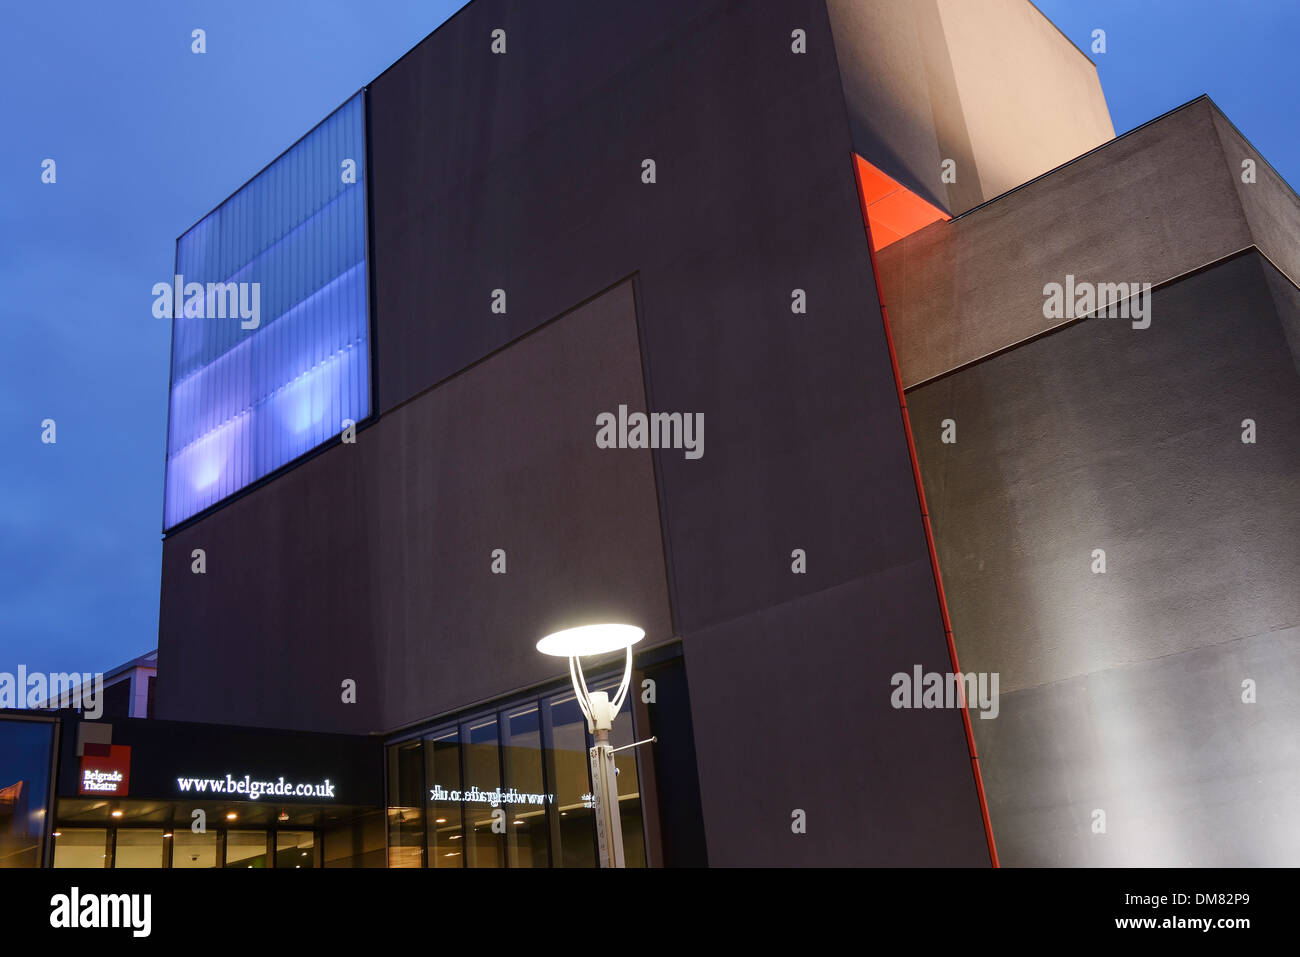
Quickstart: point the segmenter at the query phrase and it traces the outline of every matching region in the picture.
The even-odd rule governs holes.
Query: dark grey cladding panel
[[[595,417],[619,396],[643,392],[633,286],[627,281],[381,420],[380,464],[370,474],[365,496],[379,505],[368,530],[374,538],[371,589],[381,598],[372,627],[381,648],[380,677],[387,694],[384,727],[390,727],[546,680],[567,679],[566,662],[537,653],[534,642],[555,629],[604,621],[631,621],[646,629],[648,644],[673,638],[653,465],[648,451],[597,448]],[[500,547],[506,554],[507,574],[491,574],[490,552]]]
[[[686,641],[686,656],[710,865],[720,866],[988,866],[990,862],[960,710],[893,707],[893,674],[951,670],[927,560],[898,568],[712,628]],[[794,833],[792,815],[797,809],[806,813],[806,833]]]
[[[537,152],[532,138],[543,134],[559,118],[581,109],[586,102],[607,98],[633,75],[651,73],[664,82],[658,66],[681,55],[673,48],[702,25],[728,15],[736,0],[667,0],[654,4],[611,3],[600,0],[558,0],[548,3],[521,3],[516,0],[473,0],[372,82],[374,133],[380,150],[397,149],[375,156],[386,172],[378,186],[380,202],[399,205],[385,214],[400,219],[422,219],[422,211],[463,190],[462,184],[505,156]],[[505,31],[505,54],[494,53],[497,30]],[[589,144],[603,133],[593,129]],[[417,180],[428,190],[414,190]]]
[[[1295,795],[1300,789],[1300,761],[1295,732],[1300,723],[1300,629],[1292,628],[1126,665],[1002,696],[998,719],[973,721],[1001,864],[1006,866],[1245,867],[1294,867],[1300,860],[1300,827],[1295,814]],[[1244,703],[1242,681],[1255,681],[1256,702]]]
[[[615,397],[642,389],[633,293],[630,281],[607,292],[359,433],[357,443],[332,449],[166,541],[160,653],[169,675],[160,687],[160,716],[297,728],[362,731],[387,729],[564,675],[564,663],[538,654],[533,643],[553,628],[607,618],[637,621],[653,642],[672,638],[653,472],[648,451],[597,449],[594,416]],[[206,549],[207,574],[190,574],[191,549]],[[341,701],[341,682],[356,680],[356,704]],[[493,574],[492,551],[504,550],[506,574]]]
[[[1251,252],[1155,292],[1151,328],[1135,331],[1125,319],[1091,318],[907,394],[957,646],[964,667],[1000,671],[1005,692],[1300,623],[1300,384],[1258,255]],[[942,444],[940,423],[948,417],[956,421],[957,443]],[[1258,442],[1243,444],[1241,422],[1249,417],[1257,423]],[[1105,549],[1107,573],[1091,573],[1091,552]]]
[[[665,203],[682,196],[680,167],[663,175],[679,188],[650,190],[640,185],[641,159],[655,155],[668,168],[670,145],[651,123],[682,95],[665,61],[684,56],[673,44],[694,45],[693,23],[726,3],[613,4],[581,0],[535,5],[475,0],[371,84],[370,88],[378,339],[378,408],[385,411],[644,265],[634,251],[647,219],[671,214]],[[493,54],[490,37],[494,29],[506,30],[506,54]],[[506,290],[506,315],[490,311],[494,289]]]
[[[775,5],[669,0],[652,6],[571,0],[542,6],[477,0],[371,84],[372,151],[381,410],[402,401],[623,276],[658,264],[674,268],[746,241],[753,243],[758,227],[815,237],[828,194],[853,196],[845,177],[850,148],[825,11],[816,0],[778,5],[791,20],[808,24],[811,53],[792,55],[789,32]],[[750,272],[708,271],[714,286],[751,282],[774,263],[751,249],[743,260]],[[493,27],[510,23],[508,54],[492,55],[487,39]],[[506,316],[490,312],[490,292],[501,287],[509,296]],[[706,319],[690,300],[666,303],[697,322]],[[642,163],[648,157],[658,164],[658,184],[641,183]],[[853,204],[841,212],[846,222],[857,212]],[[776,307],[788,306],[790,284]]]
[[[382,726],[377,661],[373,651],[359,654],[369,636],[375,598],[364,584],[372,558],[366,543],[363,473],[371,462],[358,446],[332,448],[269,483],[231,501],[198,522],[168,535],[163,544],[158,644],[162,678],[157,685],[156,711],[158,718],[319,731],[365,733]],[[356,704],[341,705],[342,681],[356,681]],[[197,551],[203,550],[204,573],[193,572]]]
[[[704,413],[706,454],[693,462],[676,452],[658,454],[678,628],[684,631],[917,558],[925,554],[852,172],[842,94],[824,4],[701,4],[693,1],[655,4],[653,18],[633,5],[560,4],[507,30],[508,54],[492,57],[487,37],[504,16],[496,4],[474,4],[373,84],[371,98],[380,408],[391,408],[622,276],[637,272],[649,399],[656,410]],[[790,574],[790,554],[797,547],[809,553],[808,575]],[[790,52],[791,26],[807,29],[808,54]],[[791,314],[791,292],[807,290],[808,314]],[[506,291],[506,315],[489,311],[493,289]],[[657,184],[640,181],[645,157],[657,163]]]
[[[1295,323],[1294,304],[1271,266],[1253,251],[1155,292],[1151,327],[1138,332],[1121,319],[1088,319],[907,393],[960,661],[967,670],[1000,672],[1003,706],[998,720],[973,722],[1001,855],[1008,864],[1295,864],[1299,834],[1277,825],[1296,786],[1294,731],[1300,704],[1294,691],[1300,647],[1300,380],[1279,318]],[[1094,808],[1108,811],[1109,837],[1093,839],[1089,819]],[[1242,679],[1260,682],[1260,704],[1241,703]],[[957,444],[941,443],[941,421],[956,420]],[[1106,574],[1091,573],[1095,548],[1106,550]],[[1256,443],[1241,442],[1246,418],[1255,421]]]
[[[1125,135],[1047,175],[948,223],[935,223],[885,248],[876,256],[905,386],[909,388],[1047,332],[1063,320],[1043,314],[1043,288],[1048,283],[1065,283],[1067,274],[1087,282],[1164,282],[1244,249],[1254,241],[1215,128],[1213,103],[1201,98]]]

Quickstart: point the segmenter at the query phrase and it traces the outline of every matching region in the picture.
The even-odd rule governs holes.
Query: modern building
[[[356,822],[378,813],[384,801],[381,743],[369,737],[303,733],[139,718],[88,718],[74,711],[8,711],[0,714],[0,728],[7,747],[0,761],[15,801],[0,826],[0,866],[151,868],[383,866],[383,851],[361,847]]]
[[[87,692],[103,698],[93,708],[93,718],[147,718],[153,716],[154,691],[157,677],[157,650],[154,649],[113,668],[100,677],[100,690],[95,693],[93,683],[87,683]],[[69,707],[79,711],[83,710],[79,692],[67,696],[67,700],[49,699],[39,702],[38,709]]]
[[[596,860],[585,728],[562,664],[535,651],[538,638],[569,625],[616,620],[640,625],[631,694],[615,727],[619,756],[619,804],[630,865],[1276,864],[1300,860],[1300,829],[1290,822],[1300,663],[1300,199],[1206,98],[1116,138],[1093,63],[1026,0],[820,0],[530,4],[473,0],[177,240],[156,722],[114,722],[109,742],[149,755],[148,786],[91,808],[71,804],[66,775],[85,774],[85,734],[65,718],[54,827],[92,826],[107,862],[129,827],[182,827],[191,810],[179,780],[356,781],[350,797],[213,804],[214,813],[263,814],[233,845],[277,865],[279,813],[293,850],[323,864],[432,867],[591,865]],[[166,756],[169,724],[212,739],[201,769]],[[202,861],[244,862],[224,835]],[[620,661],[592,663],[595,684],[618,681]],[[971,673],[969,709],[941,693]]]

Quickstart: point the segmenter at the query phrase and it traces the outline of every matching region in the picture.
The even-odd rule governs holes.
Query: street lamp
[[[537,650],[545,654],[568,658],[571,678],[577,699],[595,743],[589,752],[600,863],[602,867],[625,867],[618,800],[615,764],[610,738],[612,723],[627,696],[632,668],[632,645],[644,638],[644,631],[638,627],[622,624],[595,624],[556,632],[538,641]],[[604,691],[588,691],[579,658],[625,649],[626,662],[622,680],[613,700]]]

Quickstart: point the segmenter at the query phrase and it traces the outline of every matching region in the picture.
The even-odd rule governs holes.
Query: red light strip
[[[945,597],[925,495],[893,340],[870,232],[870,221],[857,154],[850,153],[866,233],[873,277],[876,286],[901,415],[903,422],[934,580],[953,673],[961,673]],[[995,868],[1000,866],[991,824],[970,718],[965,706],[964,687],[959,682],[958,689],[962,696],[961,712],[991,863]]]

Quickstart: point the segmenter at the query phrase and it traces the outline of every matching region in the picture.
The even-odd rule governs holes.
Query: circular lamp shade
[[[624,624],[596,624],[564,630],[549,635],[538,641],[537,648],[541,653],[562,657],[577,657],[595,655],[624,649],[644,638],[644,629]]]

